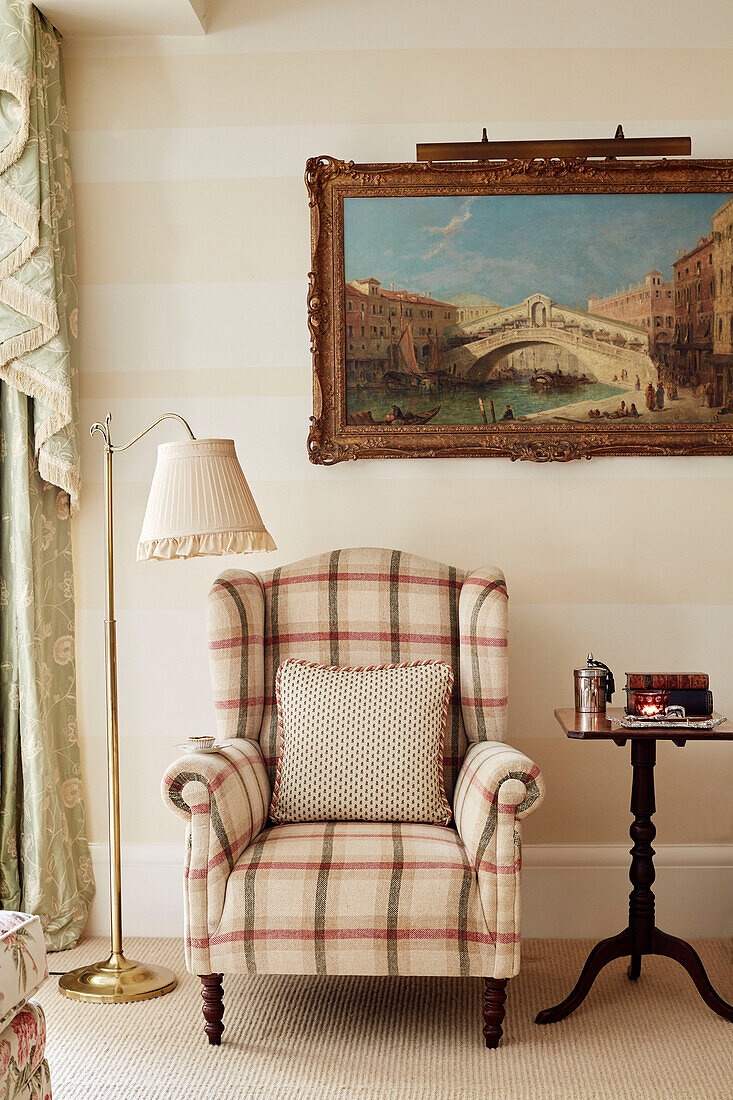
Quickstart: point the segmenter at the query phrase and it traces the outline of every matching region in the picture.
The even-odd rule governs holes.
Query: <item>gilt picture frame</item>
[[[311,214],[312,269],[309,275],[308,316],[313,362],[313,412],[308,440],[310,461],[326,465],[357,458],[484,456],[559,462],[599,455],[708,455],[733,453],[733,161],[548,159],[525,162],[358,164],[320,155],[307,161],[305,177]]]

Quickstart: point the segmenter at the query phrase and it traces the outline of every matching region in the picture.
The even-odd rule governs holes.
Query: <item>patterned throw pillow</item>
[[[270,813],[273,822],[340,821],[352,820],[421,822],[447,825],[452,817],[443,782],[443,745],[447,711],[453,683],[452,669],[445,661],[427,660],[394,665],[353,668],[330,667],[290,658],[280,665],[275,680],[281,743]]]

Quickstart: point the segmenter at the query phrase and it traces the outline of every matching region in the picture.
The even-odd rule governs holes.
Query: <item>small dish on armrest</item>
[[[218,751],[222,746],[217,742],[204,746],[196,745],[190,742],[183,742],[174,746],[175,748],[188,753],[202,753],[206,754]]]

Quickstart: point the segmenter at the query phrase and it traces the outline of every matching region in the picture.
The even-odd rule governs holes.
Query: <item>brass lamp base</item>
[[[169,993],[177,986],[176,974],[167,968],[153,966],[126,959],[123,954],[113,954],[107,960],[72,970],[63,975],[59,981],[60,992],[67,998],[96,1003],[121,1003],[154,998]]]

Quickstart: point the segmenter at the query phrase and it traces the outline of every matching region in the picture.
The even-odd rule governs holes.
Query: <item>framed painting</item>
[[[356,458],[480,456],[563,461],[596,455],[692,455],[733,453],[733,161],[643,161],[563,159],[485,163],[354,164],[322,156],[307,161],[306,182],[310,198],[312,251],[308,311],[314,370],[314,409],[308,443],[310,460],[323,465]]]

